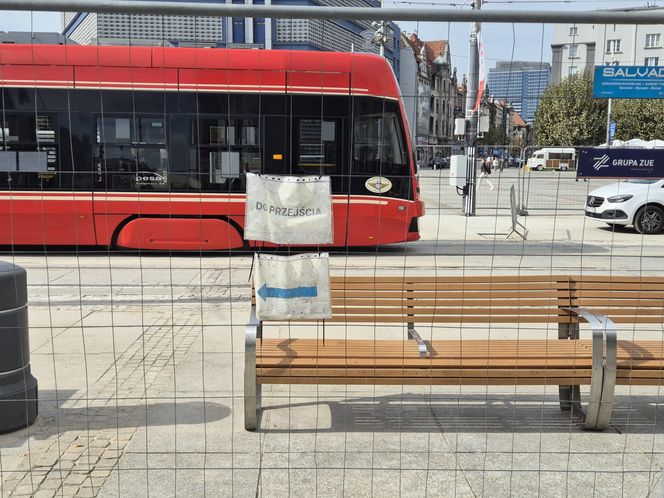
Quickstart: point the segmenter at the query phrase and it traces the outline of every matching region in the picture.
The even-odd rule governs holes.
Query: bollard
[[[38,413],[37,388],[37,380],[31,375],[28,330],[27,287],[26,271],[22,268],[9,263],[0,261],[0,433],[26,428],[33,423]]]

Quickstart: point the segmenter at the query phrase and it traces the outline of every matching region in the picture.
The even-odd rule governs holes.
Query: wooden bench
[[[610,421],[615,385],[660,385],[664,374],[664,340],[616,340],[616,325],[630,325],[623,334],[629,338],[639,338],[638,324],[664,324],[664,279],[658,277],[525,275],[521,276],[418,277],[397,276],[359,277],[332,277],[331,284],[333,317],[315,325],[338,324],[369,327],[374,337],[370,339],[351,338],[352,330],[345,339],[271,338],[263,336],[267,323],[258,322],[252,305],[251,319],[246,329],[245,366],[245,428],[253,431],[258,425],[261,384],[528,385],[559,385],[561,410],[575,412],[583,418],[587,429],[605,429]],[[416,329],[417,324],[446,327],[433,333],[434,341],[422,341]],[[384,326],[401,327],[405,340],[389,340],[380,338]],[[501,331],[490,333],[488,339],[465,339],[470,328]],[[583,410],[580,399],[580,385],[590,385],[589,405]],[[580,339],[579,324],[583,320],[591,326],[592,338]],[[454,325],[461,334],[461,340],[444,339]],[[305,323],[292,321],[291,335],[297,333]],[[547,338],[546,329],[557,328],[558,338]],[[541,333],[541,338],[520,338],[527,332]],[[497,334],[504,335],[506,328],[513,337],[506,339],[492,338]]]

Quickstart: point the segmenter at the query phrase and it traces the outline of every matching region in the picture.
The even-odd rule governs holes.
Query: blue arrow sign
[[[283,288],[269,287],[265,283],[258,291],[257,293],[261,299],[265,300],[268,298],[275,298],[286,299],[308,297],[317,297],[317,287],[313,286],[309,287]]]

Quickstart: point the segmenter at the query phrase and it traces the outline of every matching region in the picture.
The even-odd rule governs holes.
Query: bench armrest
[[[584,320],[591,326],[593,334],[592,345],[592,366],[590,396],[589,404],[586,414],[586,428],[595,429],[603,429],[607,427],[610,420],[615,389],[617,365],[617,337],[615,324],[607,316],[594,313],[590,310],[582,308],[567,308],[563,309]]]

